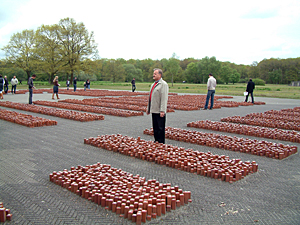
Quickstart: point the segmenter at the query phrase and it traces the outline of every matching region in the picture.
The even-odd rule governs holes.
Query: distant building
[[[291,82],[289,86],[300,86],[300,81],[294,81],[292,82]]]

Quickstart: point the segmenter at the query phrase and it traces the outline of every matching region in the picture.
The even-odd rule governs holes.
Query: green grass
[[[257,85],[254,91],[254,96],[261,97],[281,98],[296,99],[300,99],[300,87],[297,87],[285,85],[279,85],[267,84],[264,86],[259,86]],[[185,93],[190,94],[194,93],[199,94],[207,94],[206,84],[198,84],[176,83],[173,84],[169,83],[169,92],[180,93]],[[217,96],[218,95],[243,96],[243,94],[246,89],[246,84],[230,84],[226,85],[222,84],[217,86],[216,91]],[[116,83],[100,81],[91,81],[91,89],[102,89],[125,90],[131,90],[131,84],[127,82],[116,82]],[[142,83],[136,82],[137,91],[149,91],[150,87],[152,83],[148,82]],[[46,83],[48,82],[34,81],[34,85],[38,88],[52,88],[53,86]],[[27,89],[27,85],[23,84],[24,85],[18,85],[17,89]],[[77,88],[83,88],[83,81],[78,81]],[[61,87],[66,87],[65,82],[64,81],[60,82]]]

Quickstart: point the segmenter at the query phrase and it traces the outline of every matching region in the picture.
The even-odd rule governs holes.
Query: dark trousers
[[[12,85],[11,93],[12,91],[12,93],[16,93],[16,86],[18,85]]]
[[[152,113],[152,124],[154,132],[154,136],[155,142],[164,143],[165,143],[165,129],[166,117],[166,113],[164,117],[160,117],[160,113]]]
[[[253,105],[254,103],[254,101],[253,92],[249,92],[251,93],[248,92],[248,95],[246,95],[245,103],[246,102],[248,102],[248,97],[250,93],[252,101]]]
[[[7,95],[8,90],[8,86],[6,84],[4,87],[4,91]]]
[[[77,86],[78,85],[74,84],[74,93],[76,90]]]
[[[33,104],[32,103],[33,89],[31,88],[29,88],[29,104]]]
[[[210,109],[214,108],[213,107],[214,102],[214,98],[215,90],[208,90],[206,101],[205,106],[204,108],[207,109],[208,107],[210,97],[211,98],[211,102]]]
[[[136,88],[136,86],[134,85],[132,85],[132,92],[134,92]]]

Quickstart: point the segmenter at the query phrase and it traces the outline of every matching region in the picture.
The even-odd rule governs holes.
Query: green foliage
[[[252,80],[255,84],[256,85],[266,86],[265,85],[265,81],[261,79],[257,78],[256,79],[252,79]]]

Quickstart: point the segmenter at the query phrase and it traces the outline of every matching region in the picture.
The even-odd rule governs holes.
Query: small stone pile
[[[177,186],[172,187],[170,183],[162,184],[154,179],[148,180],[138,175],[133,175],[120,169],[114,168],[106,164],[97,163],[92,165],[72,167],[69,171],[67,169],[57,172],[55,171],[49,175],[50,181],[65,188],[74,193],[114,212],[122,217],[138,224],[154,219],[169,211],[174,210],[191,201],[191,191],[184,191]]]
[[[16,112],[3,109],[0,109],[0,119],[15,123],[26,126],[31,128],[35,127],[48,126],[57,125],[57,121],[52,120],[39,117],[37,117],[30,115]]]
[[[12,217],[12,215],[10,211],[10,209],[6,209],[3,204],[4,203],[0,202],[0,222],[4,222],[3,223],[7,221],[11,221]]]

